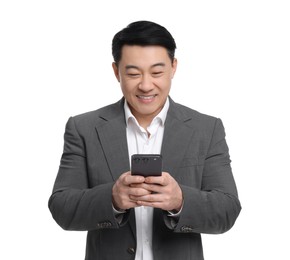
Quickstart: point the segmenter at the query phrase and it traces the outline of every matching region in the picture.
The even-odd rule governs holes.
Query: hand
[[[143,184],[145,180],[146,179],[142,176],[135,176],[131,175],[131,172],[126,172],[121,175],[117,180],[112,189],[112,195],[113,203],[114,207],[118,210],[124,210],[135,207],[140,206],[136,201],[131,199],[131,196],[136,197],[140,196],[144,196],[149,194],[152,192],[137,186]]]
[[[140,193],[137,195],[130,194],[130,200],[140,206],[148,206],[158,208],[169,211],[174,210],[178,212],[182,208],[183,198],[181,188],[174,178],[167,172],[163,172],[161,176],[156,177],[154,176],[146,177],[143,183],[131,184],[131,186],[139,190],[140,189],[144,190],[149,192],[142,194]]]

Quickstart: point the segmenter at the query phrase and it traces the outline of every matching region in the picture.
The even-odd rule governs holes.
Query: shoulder
[[[123,113],[124,100],[122,99],[117,102],[106,106],[105,106],[93,111],[91,111],[77,115],[73,116],[74,119],[78,121],[79,120],[90,120],[98,118],[103,117],[106,119],[110,119],[111,118],[119,115],[121,111]]]
[[[217,123],[216,122],[220,120],[220,119],[214,116],[202,113],[196,110],[184,105],[174,102],[171,98],[170,101],[170,108],[169,113],[180,120],[186,122],[187,125],[190,126],[208,127],[213,126]]]
[[[205,114],[193,109],[183,105],[176,103],[172,101],[173,102],[171,108],[171,116],[176,117],[179,121],[185,125],[190,128],[198,134],[202,136],[210,136],[217,135],[220,140],[224,137],[225,133],[224,127],[221,119],[217,117]]]
[[[99,124],[101,124],[109,120],[122,116],[124,117],[123,107],[124,103],[124,99],[123,98],[117,102],[100,108],[96,110],[87,112],[73,116],[69,118],[69,122],[72,121],[79,128],[84,128],[84,127],[88,128],[93,127]]]

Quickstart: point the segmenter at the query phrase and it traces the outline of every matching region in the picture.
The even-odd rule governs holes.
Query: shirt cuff
[[[179,217],[182,211],[183,207],[183,203],[184,205],[183,201],[182,204],[181,208],[178,212],[170,210],[171,211],[167,211],[168,213],[168,215],[166,216],[173,217]]]
[[[127,211],[128,210],[119,209],[117,210],[112,203],[112,207],[115,218],[120,226],[121,222],[122,223],[124,216]]]
[[[112,203],[112,207],[115,214],[122,214],[127,212],[127,210],[120,209],[116,209]]]

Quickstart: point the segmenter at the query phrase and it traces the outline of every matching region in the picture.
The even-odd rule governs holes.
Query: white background
[[[165,26],[173,35],[178,45],[177,56],[179,65],[171,93],[173,99],[204,113],[220,117],[225,125],[234,173],[243,209],[233,229],[223,235],[203,235],[204,251],[206,260],[273,259],[290,259],[289,246],[289,151],[289,128],[290,46],[290,15],[289,1],[274,0],[214,1],[163,1],[159,0],[135,1],[124,0],[120,1],[28,0],[24,1],[2,0],[0,4],[0,132],[1,184],[0,205],[1,241],[0,259],[80,260],[84,258],[86,232],[63,231],[52,219],[47,204],[57,172],[63,144],[64,126],[69,116],[92,110],[116,101],[122,96],[112,71],[111,41],[114,34],[134,20],[152,20]]]

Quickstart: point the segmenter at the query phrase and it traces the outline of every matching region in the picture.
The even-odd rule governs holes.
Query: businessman
[[[114,61],[112,65],[114,74],[120,85],[123,96],[118,102],[88,113],[72,117],[67,122],[64,138],[64,148],[58,173],[49,202],[49,208],[56,222],[65,230],[87,230],[86,260],[106,259],[159,260],[204,260],[201,238],[201,233],[216,234],[228,231],[234,224],[240,212],[241,208],[230,164],[230,159],[223,125],[220,119],[206,115],[174,102],[169,95],[172,80],[177,68],[175,53],[176,45],[173,37],[163,26],[147,21],[139,21],[130,24],[113,37],[112,50]],[[131,174],[130,167],[131,154],[161,154],[163,159],[162,176],[146,177]]]

